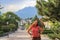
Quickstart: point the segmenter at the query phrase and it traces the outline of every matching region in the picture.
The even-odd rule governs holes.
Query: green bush
[[[11,32],[12,31],[16,29],[16,25],[14,24],[9,24],[8,26]]]
[[[4,32],[2,31],[0,31],[0,36],[3,36]]]
[[[60,34],[48,34],[48,35],[51,39],[55,39],[56,38],[60,39]]]
[[[20,19],[17,15],[12,12],[7,12],[1,15],[0,16],[0,35],[3,35],[1,34],[5,35],[6,33],[10,33],[8,32],[15,30],[13,31],[17,30],[18,26],[18,22],[16,21],[20,21]]]
[[[60,39],[60,32],[57,36],[58,39]]]
[[[51,34],[54,33],[50,30],[44,30],[43,34]]]
[[[55,34],[48,34],[48,36],[52,39],[53,39],[57,38],[57,35]]]
[[[5,32],[9,32],[10,30],[8,26],[4,25],[2,26],[1,27],[1,31]]]
[[[28,29],[30,25],[29,24],[25,24],[25,28]]]
[[[16,25],[14,24],[8,24],[10,25],[5,25],[1,26],[0,31],[2,31],[6,33],[7,32],[13,31],[17,29]]]
[[[3,34],[5,32],[1,31],[0,30],[0,34]]]

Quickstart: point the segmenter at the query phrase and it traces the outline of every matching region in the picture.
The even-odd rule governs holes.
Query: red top
[[[28,30],[29,35],[30,33],[29,34],[30,29],[32,32],[32,36],[35,37],[40,37],[39,29],[42,33],[43,31],[43,29],[41,27],[37,26],[35,25],[37,25],[37,21],[33,21],[35,22],[31,25],[30,26]],[[35,28],[35,26],[36,26],[36,27]]]
[[[32,30],[32,36],[35,37],[40,37],[39,29],[38,25],[37,27],[32,27],[31,32]]]

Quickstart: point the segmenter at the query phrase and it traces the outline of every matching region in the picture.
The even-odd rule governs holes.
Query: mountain
[[[37,11],[35,7],[27,7],[23,9],[16,12],[17,15],[21,18],[25,19],[26,18],[30,18],[36,15],[37,13]]]

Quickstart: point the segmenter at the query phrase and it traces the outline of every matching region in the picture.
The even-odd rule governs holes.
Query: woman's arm
[[[29,32],[31,31],[31,26],[30,26],[27,31],[29,35],[33,35]]]
[[[42,35],[43,29],[42,27],[39,27],[40,32]]]
[[[29,27],[27,31],[31,36],[32,34],[30,32],[33,26],[34,27],[37,23],[37,21],[34,21]]]

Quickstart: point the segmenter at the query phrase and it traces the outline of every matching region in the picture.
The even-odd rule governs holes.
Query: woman
[[[43,28],[39,26],[38,25],[38,21],[36,21],[38,20],[34,21],[28,29],[27,31],[30,35],[32,38],[32,40],[41,40],[41,33],[43,32]]]

